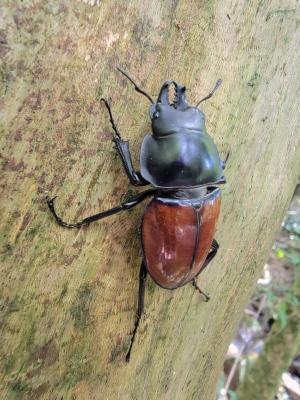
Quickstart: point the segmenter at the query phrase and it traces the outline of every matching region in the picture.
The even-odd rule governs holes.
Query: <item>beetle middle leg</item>
[[[67,228],[76,228],[78,229],[85,225],[89,225],[90,223],[104,218],[122,211],[127,210],[132,208],[148,197],[153,195],[158,189],[149,189],[149,190],[142,192],[131,198],[125,202],[121,203],[120,205],[105,211],[96,214],[86,218],[79,222],[75,223],[67,223],[60,218],[57,214],[54,206],[54,202],[56,197],[52,198],[47,197],[46,201],[50,210],[56,221],[60,226]]]
[[[213,240],[210,250],[204,263],[200,271],[200,273],[206,268],[216,255],[218,251],[219,247],[219,246],[218,242],[214,239]],[[192,281],[192,283],[195,288],[198,292],[204,296],[205,300],[205,301],[209,301],[210,298],[209,295],[202,291],[196,281],[196,279],[195,277]]]
[[[141,175],[139,171],[135,171],[133,165],[129,147],[129,142],[123,140],[119,131],[115,123],[112,115],[111,108],[107,100],[101,97],[101,101],[103,101],[108,111],[112,128],[114,132],[113,141],[115,144],[117,152],[121,159],[123,166],[131,184],[135,186],[145,186],[150,183],[144,179]]]
[[[145,286],[147,274],[147,271],[145,265],[143,260],[140,268],[139,279],[138,304],[138,306],[137,310],[135,323],[134,328],[132,335],[130,344],[129,349],[126,355],[126,362],[129,362],[131,353],[131,351],[135,338],[137,330],[139,325],[140,319],[143,313],[144,309],[144,302]]]
[[[227,153],[226,157],[224,161],[222,161],[222,169],[224,170],[228,161],[230,154],[230,149]]]

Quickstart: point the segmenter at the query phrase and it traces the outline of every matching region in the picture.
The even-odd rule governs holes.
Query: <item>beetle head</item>
[[[155,103],[150,106],[150,115],[152,122],[152,130],[154,136],[160,136],[182,132],[186,130],[197,131],[204,129],[204,113],[197,108],[189,105],[186,98],[186,88],[172,80],[167,80],[162,86],[156,103]],[[169,97],[169,89],[171,85],[174,85],[175,90],[174,101],[170,104]]]

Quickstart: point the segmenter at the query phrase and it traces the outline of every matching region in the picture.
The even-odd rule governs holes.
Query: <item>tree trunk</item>
[[[3,60],[1,68],[1,150],[3,171],[1,177],[1,314],[2,330],[0,338],[2,399],[151,399],[214,399],[216,386],[226,350],[243,309],[254,287],[294,189],[300,168],[299,108],[299,34],[296,17],[297,1],[236,1],[232,2],[140,1],[115,2],[107,1],[3,1],[2,6],[1,54]],[[79,230],[64,230],[55,224],[45,205],[45,195],[58,195],[57,208],[64,218],[71,221],[117,204],[132,191],[111,143],[111,130],[106,111],[99,101],[100,96],[112,97],[113,110],[123,137],[129,139],[137,166],[141,139],[150,129],[147,100],[136,93],[115,67],[121,64],[155,97],[164,79],[171,78],[185,84],[192,104],[208,93],[220,76],[224,84],[210,101],[202,104],[207,116],[207,127],[224,155],[230,150],[221,216],[216,237],[221,246],[217,258],[198,280],[202,288],[211,294],[211,301],[206,304],[190,284],[175,291],[165,291],[147,279],[144,314],[128,365],[124,361],[134,323],[137,304],[138,274],[141,257],[139,226],[144,205]]]

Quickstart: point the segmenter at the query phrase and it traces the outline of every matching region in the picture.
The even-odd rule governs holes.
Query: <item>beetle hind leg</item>
[[[219,247],[219,246],[218,242],[214,239],[213,240],[210,250],[204,263],[200,271],[200,273],[206,268],[216,255],[218,251]],[[202,291],[200,287],[198,285],[195,278],[192,281],[192,283],[194,287],[198,292],[204,296],[206,302],[209,301],[210,297],[209,295]]]
[[[134,328],[132,335],[130,344],[129,349],[126,355],[126,362],[130,361],[131,350],[133,345],[140,320],[144,310],[144,302],[145,286],[147,274],[147,271],[145,265],[143,260],[140,268],[139,279],[138,304],[138,306],[137,310],[135,323]]]
[[[205,302],[208,302],[210,300],[210,296],[201,290],[201,289],[198,285],[195,278],[192,280],[192,284],[197,291],[204,297]]]
[[[219,246],[218,242],[214,239],[213,240],[210,250],[204,263],[200,271],[201,272],[206,268],[216,255],[218,251],[219,247]]]

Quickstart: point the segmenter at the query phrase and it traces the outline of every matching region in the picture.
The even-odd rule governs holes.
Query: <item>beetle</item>
[[[225,161],[221,160],[215,143],[205,130],[205,114],[198,108],[199,104],[210,98],[222,82],[218,80],[213,90],[194,106],[189,105],[186,96],[186,88],[170,79],[163,83],[156,101],[136,84],[126,71],[119,67],[118,69],[134,86],[135,90],[146,97],[151,103],[149,111],[152,124],[152,133],[145,136],[141,145],[140,158],[140,171],[136,171],[133,165],[128,141],[123,140],[114,120],[109,102],[102,98],[108,112],[113,132],[113,141],[131,185],[138,186],[152,185],[152,188],[137,194],[128,200],[113,208],[88,217],[77,223],[66,223],[57,214],[54,205],[55,198],[47,197],[47,204],[57,223],[64,228],[80,228],[93,222],[125,210],[129,210],[147,198],[152,197],[143,215],[141,229],[143,256],[139,276],[138,304],[135,322],[130,344],[125,361],[129,361],[132,347],[144,308],[144,299],[146,276],[150,275],[156,284],[166,289],[176,289],[190,282],[208,302],[209,296],[197,285],[196,278],[217,254],[219,244],[214,238],[215,229],[220,210],[221,193],[219,185],[226,182],[223,173],[229,153]],[[169,89],[174,86],[174,101],[169,101]]]

